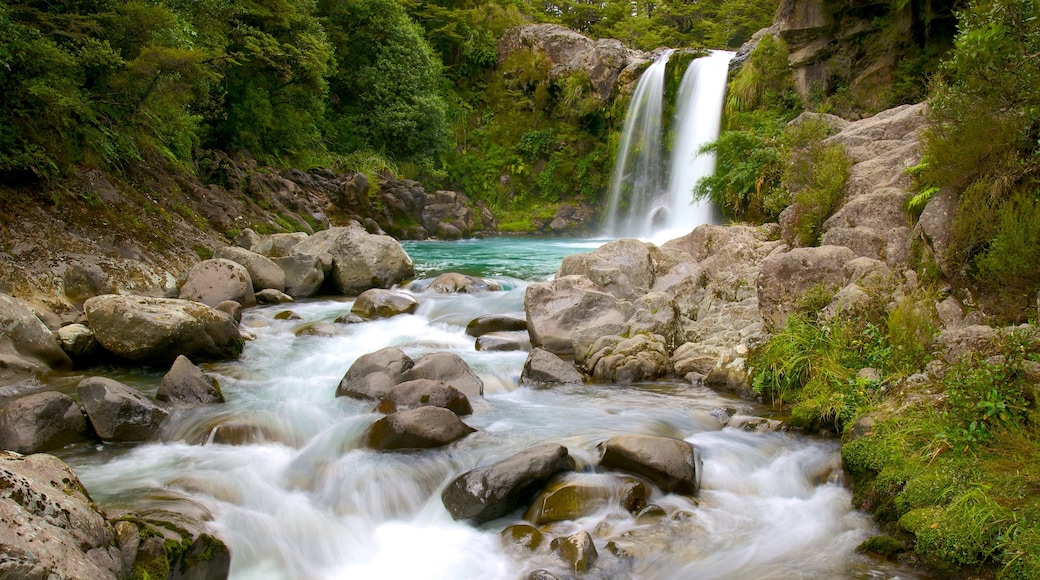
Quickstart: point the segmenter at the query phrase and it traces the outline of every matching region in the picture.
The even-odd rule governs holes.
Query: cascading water
[[[608,203],[604,216],[608,236],[614,237],[638,235],[647,229],[652,209],[664,192],[664,171],[662,151],[662,114],[665,72],[669,57],[675,51],[667,50],[661,54],[640,78],[629,105],[608,193]]]
[[[702,488],[696,499],[655,489],[649,499],[668,515],[657,518],[636,518],[614,501],[580,517],[541,526],[551,538],[588,531],[600,558],[583,579],[638,580],[771,578],[872,580],[916,577],[912,571],[855,553],[855,546],[877,531],[867,514],[852,509],[850,492],[842,485],[838,442],[785,433],[749,433],[737,427],[722,427],[713,410],[722,407],[741,414],[768,414],[770,409],[682,381],[635,385],[593,384],[543,389],[516,386],[527,353],[477,351],[465,330],[466,321],[485,314],[523,316],[525,290],[530,281],[550,277],[564,255],[594,249],[601,241],[492,239],[454,242],[405,242],[421,279],[411,288],[422,304],[415,314],[340,326],[336,336],[296,335],[304,324],[331,321],[351,308],[350,300],[318,300],[248,309],[242,324],[254,334],[240,360],[205,367],[219,378],[228,403],[179,410],[171,419],[162,441],[130,448],[115,444],[82,445],[60,452],[105,510],[159,507],[207,515],[232,552],[232,579],[333,580],[358,578],[519,580],[542,568],[563,579],[575,575],[547,545],[528,553],[501,542],[501,529],[524,521],[522,510],[481,525],[453,521],[441,503],[440,492],[456,475],[544,443],[565,444],[582,470],[566,477],[608,486],[617,475],[597,471],[598,445],[613,435],[631,433],[677,437],[697,445],[703,456]],[[465,359],[484,381],[485,392],[464,422],[480,430],[442,449],[377,453],[360,444],[361,433],[381,415],[373,412],[374,402],[334,396],[338,381],[358,356],[395,345],[414,358],[431,351],[451,351]],[[506,290],[471,294],[440,294],[423,290],[429,277],[449,269],[495,278]],[[153,393],[160,376],[137,376],[135,385]],[[276,318],[289,308],[303,320]]]
[[[717,139],[719,134],[728,73],[728,65],[733,56],[732,52],[714,51],[710,56],[697,59],[688,67],[681,82],[677,99],[676,118],[676,141],[673,146],[670,167],[668,194],[668,215],[663,229],[673,231],[675,236],[684,235],[697,226],[714,221],[713,207],[708,200],[694,200],[692,196],[693,189],[699,180],[712,174],[715,169],[715,154],[710,152],[699,153],[703,146]]]
[[[607,226],[605,234],[612,237],[626,236],[657,239],[667,239],[684,235],[697,226],[714,221],[713,208],[709,202],[693,200],[692,191],[697,182],[715,171],[715,156],[711,153],[699,153],[700,147],[718,138],[729,64],[734,53],[714,50],[711,55],[694,60],[685,72],[678,91],[674,124],[675,142],[667,164],[661,152],[661,121],[664,71],[670,52],[664,54],[641,76],[628,111],[608,196],[608,203],[604,221]],[[656,113],[659,118],[655,121],[647,117]],[[664,175],[669,178],[665,187]]]

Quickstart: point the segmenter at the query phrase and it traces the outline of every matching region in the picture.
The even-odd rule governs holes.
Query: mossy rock
[[[541,531],[531,525],[523,524],[518,524],[509,526],[502,530],[501,535],[504,543],[508,546],[522,551],[531,552],[535,552],[544,542],[545,538]]]
[[[549,485],[535,500],[524,518],[538,526],[554,522],[572,520],[592,514],[602,508],[611,496],[611,490],[607,487],[594,482],[564,480]]]
[[[856,551],[860,553],[869,553],[878,554],[886,557],[890,557],[906,551],[906,547],[899,541],[887,535],[875,535],[858,545]]]

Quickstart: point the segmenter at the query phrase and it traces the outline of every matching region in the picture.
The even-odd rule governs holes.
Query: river
[[[838,442],[787,433],[751,433],[721,425],[709,412],[720,406],[748,415],[768,416],[771,409],[679,381],[625,386],[605,384],[538,390],[517,386],[526,352],[478,352],[463,327],[476,316],[494,313],[522,316],[525,286],[551,277],[565,255],[593,250],[605,240],[486,239],[457,242],[404,242],[417,268],[416,289],[441,272],[455,271],[497,279],[506,290],[466,296],[415,292],[421,308],[413,315],[340,326],[338,336],[295,336],[295,330],[309,322],[330,322],[351,309],[351,300],[313,300],[246,310],[242,326],[254,335],[240,360],[203,367],[219,378],[228,403],[177,413],[168,424],[163,441],[139,446],[89,445],[60,452],[104,509],[163,507],[207,515],[232,552],[233,579],[518,579],[539,568],[569,578],[560,558],[547,551],[529,554],[504,546],[498,535],[505,526],[522,521],[520,512],[477,526],[453,521],[440,502],[440,490],[458,474],[542,443],[563,443],[584,469],[581,477],[596,478],[597,444],[618,433],[676,436],[697,445],[704,459],[702,487],[697,499],[656,493],[650,499],[668,514],[649,523],[611,506],[575,521],[552,524],[552,537],[587,530],[594,538],[601,558],[585,578],[621,579],[920,578],[911,570],[855,553],[855,546],[877,532],[868,514],[854,510],[841,473]],[[358,438],[380,415],[371,412],[375,403],[334,397],[339,380],[358,356],[395,345],[412,357],[443,350],[459,353],[485,381],[485,396],[463,420],[480,431],[442,449],[393,453],[360,449]],[[154,395],[161,372],[114,372],[109,374]],[[634,558],[616,558],[605,544],[619,537],[633,547]],[[283,321],[274,317],[288,308],[301,319]]]

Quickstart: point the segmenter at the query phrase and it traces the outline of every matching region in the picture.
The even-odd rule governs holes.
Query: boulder
[[[331,337],[339,334],[340,330],[335,324],[321,321],[316,321],[303,324],[293,330],[293,334],[298,337],[305,336]]]
[[[564,257],[556,277],[579,275],[587,278],[601,291],[623,300],[633,301],[649,292],[654,283],[654,255],[660,251],[653,245],[633,239],[622,239],[607,243],[590,253],[576,254]]]
[[[157,401],[182,405],[193,405],[217,403],[225,402],[219,383],[214,377],[205,374],[186,357],[182,355],[177,357],[171,368],[161,380],[156,396]]]
[[[599,465],[608,469],[616,469],[644,477],[666,492],[690,495],[696,494],[700,486],[701,468],[701,458],[698,450],[688,442],[673,438],[631,434],[614,436],[602,444],[603,454]]]
[[[112,527],[69,467],[57,458],[47,454],[21,455],[0,451],[0,536],[0,577],[16,579],[74,578],[95,580],[124,578],[123,560],[116,546]]]
[[[317,232],[293,248],[293,255],[314,256],[321,265],[331,290],[347,296],[355,296],[371,288],[387,288],[414,276],[414,268],[410,259],[396,240],[386,235],[369,234],[359,224],[353,223],[348,227],[336,227]]]
[[[99,344],[111,353],[128,360],[149,364],[170,364],[181,354],[197,361],[236,359],[241,353],[245,342],[234,320],[228,316],[203,304],[184,300],[114,295],[104,295],[87,300],[84,306],[85,314]]]
[[[97,435],[105,441],[145,441],[153,439],[169,414],[165,408],[158,406],[135,389],[111,379],[100,377],[93,377],[81,381],[76,388],[83,406]]]
[[[434,406],[448,409],[460,416],[470,415],[474,411],[468,399],[464,394],[445,382],[426,379],[417,379],[397,384],[391,388],[381,400],[377,408],[379,412],[387,414],[423,406]]]
[[[584,364],[590,375],[594,380],[613,383],[628,384],[637,382],[654,380],[665,376],[671,371],[670,358],[664,338],[659,335],[639,334],[627,339],[619,336],[605,336],[596,341],[592,348],[592,353]]]
[[[272,259],[289,256],[297,245],[308,238],[308,234],[301,232],[294,232],[290,233],[280,233],[265,235],[256,240],[255,243],[246,249]]]
[[[541,489],[545,483],[557,474],[575,469],[575,463],[565,446],[546,444],[519,453],[496,463],[469,471],[455,478],[442,492],[442,503],[455,520],[468,519],[483,522],[500,517],[518,508]]]
[[[281,267],[267,257],[239,247],[227,246],[214,251],[214,258],[230,260],[243,266],[248,272],[254,292],[270,289],[280,292],[285,290],[285,274]]]
[[[22,302],[10,296],[0,293],[0,363],[0,378],[7,376],[13,377],[16,373],[10,371],[9,366],[23,368],[33,374],[44,372],[52,368],[66,368],[72,366],[72,362],[52,333],[36,315]]]
[[[565,538],[557,538],[552,541],[551,547],[572,571],[582,573],[589,571],[594,565],[598,558],[598,553],[590,534],[585,531],[581,531]]]
[[[465,275],[460,273],[448,272],[440,275],[431,282],[426,288],[428,291],[440,293],[473,293],[491,291],[499,291],[503,289],[500,284],[494,280]]]
[[[88,358],[96,352],[98,345],[94,332],[88,327],[82,324],[75,323],[60,327],[56,333],[62,349],[73,359],[84,359]]]
[[[532,284],[526,289],[525,304],[527,323],[533,346],[540,347],[557,354],[573,354],[572,334],[576,329],[601,326],[612,323],[624,323],[629,317],[632,305],[600,290],[585,276],[562,276],[549,282]]]
[[[243,310],[243,306],[235,300],[224,300],[215,307],[215,310],[226,314],[237,323],[241,323],[241,321]]]
[[[284,292],[290,296],[296,298],[312,296],[318,293],[325,280],[325,274],[318,256],[306,254],[292,254],[284,257],[275,257],[271,259],[284,271],[285,288]]]
[[[263,305],[276,304],[291,303],[295,301],[292,297],[278,290],[269,288],[258,291],[255,296],[257,303]]]
[[[387,347],[375,352],[363,355],[354,362],[341,380],[336,391],[336,396],[347,396],[360,399],[380,399],[384,397],[391,387],[403,382],[402,375],[414,366],[414,361],[398,348],[394,347]]]
[[[502,315],[485,315],[474,319],[469,322],[466,327],[466,334],[473,337],[478,337],[491,332],[500,332],[527,331],[527,323],[525,319],[512,316]]]
[[[363,291],[357,298],[351,308],[351,312],[363,318],[369,319],[380,318],[387,318],[402,314],[410,314],[415,312],[420,304],[412,295],[402,292],[377,288]]]
[[[218,259],[209,259],[195,265],[188,271],[186,280],[180,290],[179,298],[200,302],[214,308],[224,300],[234,300],[246,307],[254,306],[256,302],[251,279],[248,271],[241,265],[230,260]]]
[[[520,380],[521,385],[543,387],[564,384],[583,384],[584,376],[571,364],[566,362],[556,355],[539,348],[534,348],[528,356],[524,364]]]
[[[475,341],[475,349],[479,351],[530,351],[532,348],[529,335],[526,331],[517,331],[513,332],[490,332],[480,336]]]
[[[377,421],[362,436],[365,445],[371,448],[380,450],[425,449],[440,447],[462,438],[476,430],[463,423],[454,412],[448,409],[434,406],[423,406],[416,408],[395,412]]]
[[[120,517],[116,524],[116,539],[121,547],[130,578],[167,578],[171,580],[214,580],[228,578],[230,571],[231,554],[226,544],[210,532],[203,521],[191,515],[154,509]]]
[[[24,454],[34,453],[59,449],[67,444],[86,440],[89,435],[86,417],[78,404],[66,395],[56,392],[40,392],[17,399],[5,405],[0,411],[0,449],[13,451]]]
[[[763,261],[758,279],[757,294],[760,313],[770,331],[776,332],[783,328],[790,313],[794,311],[798,302],[807,292],[819,290],[833,295],[847,284],[848,276],[845,265],[859,256],[850,249],[842,246],[821,246],[819,247],[797,248],[785,253],[774,253]]]
[[[523,524],[517,524],[515,525],[507,526],[500,534],[504,544],[508,547],[524,552],[533,552],[537,551],[544,541],[544,536],[541,531],[531,525]]]
[[[470,398],[482,397],[484,387],[482,379],[476,374],[462,358],[452,352],[438,352],[425,355],[416,360],[414,366],[404,372],[401,376],[401,382],[418,379],[429,379],[446,382]]]
[[[954,219],[959,203],[959,199],[956,192],[950,189],[942,189],[930,199],[926,205],[914,230],[914,236],[922,239],[930,245],[935,261],[944,275],[951,278],[956,274],[957,262],[949,253],[954,235],[953,225]]]
[[[538,526],[561,521],[574,520],[591,515],[604,508],[612,496],[614,491],[611,486],[603,482],[585,478],[580,479],[568,478],[550,482],[537,496],[525,514],[524,519]]]

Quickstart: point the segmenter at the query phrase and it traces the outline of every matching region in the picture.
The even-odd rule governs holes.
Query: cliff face
[[[892,87],[897,83],[920,74],[929,62],[951,45],[956,29],[954,10],[962,3],[937,0],[782,0],[773,26],[788,46],[790,51],[789,59],[797,90],[804,101],[809,102],[841,92],[860,110],[877,110],[887,106],[918,87]]]

